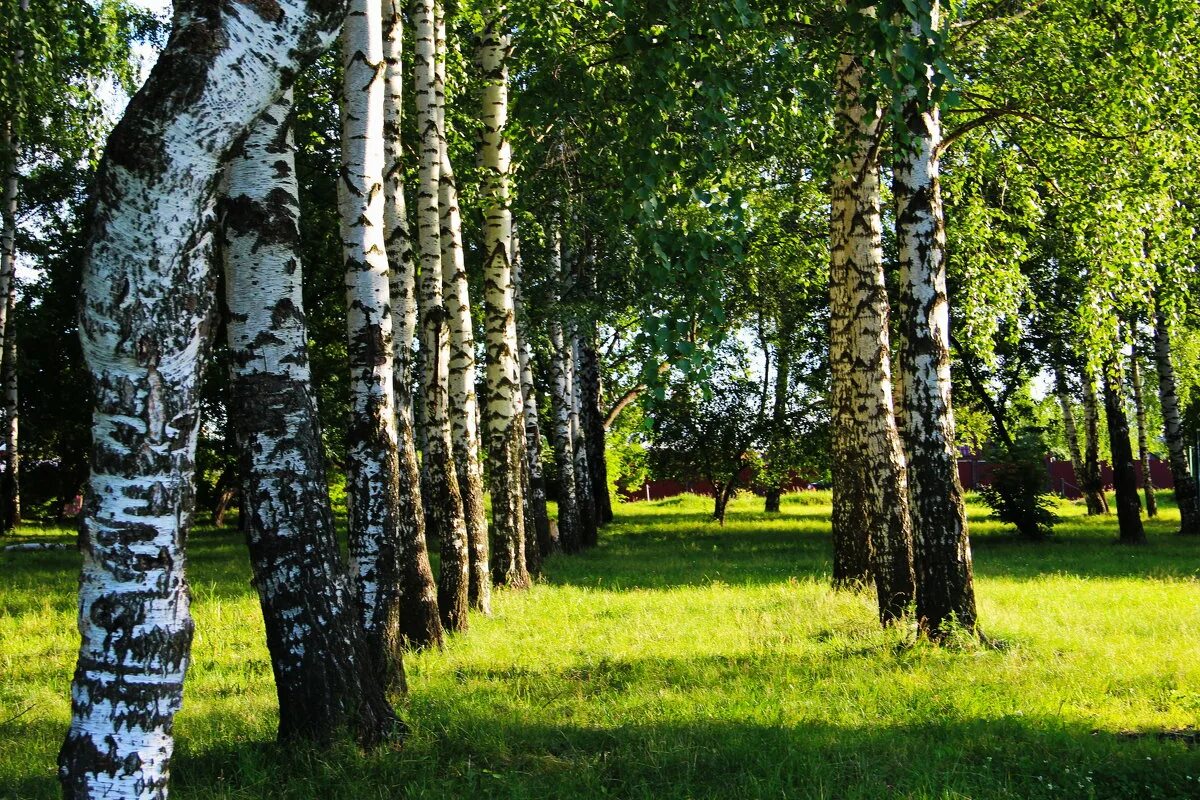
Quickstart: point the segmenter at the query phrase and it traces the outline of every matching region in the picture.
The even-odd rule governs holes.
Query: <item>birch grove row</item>
[[[963,635],[986,642],[987,620],[979,618],[959,463],[970,427],[985,417],[985,449],[1027,485],[1011,496],[991,487],[1000,516],[1031,540],[1049,535],[1043,432],[1012,410],[1041,378],[1090,515],[1109,513],[1101,461],[1107,437],[1121,543],[1145,542],[1136,472],[1149,477],[1153,446],[1167,452],[1184,534],[1200,534],[1200,494],[1188,461],[1194,327],[1186,322],[1194,263],[1189,188],[1191,146],[1135,114],[1145,105],[1131,93],[1189,85],[1193,55],[1166,29],[1140,43],[1155,69],[1059,64],[1052,81],[1035,65],[1057,61],[1053,33],[1066,40],[1083,6],[1056,3],[1017,14],[925,0],[814,3],[588,4],[486,1],[448,9],[442,0],[268,0],[234,5],[175,0],[170,39],[109,137],[86,203],[89,231],[75,243],[83,269],[77,327],[93,397],[80,534],[79,652],[58,772],[67,798],[165,798],[194,632],[186,560],[211,413],[204,374],[220,368],[243,525],[277,693],[280,740],[326,746],[348,733],[364,748],[403,742],[404,654],[439,649],[511,592],[534,586],[550,557],[593,548],[613,515],[614,421],[640,408],[643,440],[668,446],[660,415],[720,389],[713,365],[728,346],[741,379],[716,422],[745,421],[731,464],[708,468],[718,522],[754,461],[766,512],[779,512],[798,449],[832,479],[832,588],[871,591],[881,626],[908,626],[935,645]],[[49,57],[20,47],[0,57],[18,81],[0,97],[0,408],[0,532],[21,520],[17,322],[41,307],[20,289],[21,236],[53,219],[56,197],[22,220],[21,195],[47,191],[34,132],[61,116],[31,89]],[[300,132],[328,102],[303,89],[337,84],[329,199],[314,209]],[[64,83],[97,120],[96,86],[114,76],[132,87],[135,34],[126,32],[103,58]],[[321,365],[332,358],[347,385],[343,456],[330,454]],[[314,281],[332,270],[339,280],[338,347],[316,346]],[[308,240],[326,209],[336,230],[336,266],[314,262]],[[83,135],[55,156],[62,170],[95,156]],[[332,492],[344,472],[347,558],[342,555]],[[63,48],[104,38],[85,25],[85,34],[20,38]],[[740,338],[759,337],[763,374],[755,372]],[[478,132],[474,164],[463,159],[463,128]],[[1073,107],[1095,96],[1100,118],[1081,121]],[[1084,31],[1080,48],[1107,46],[1104,32]],[[821,432],[791,426],[799,404]],[[1144,481],[1146,515],[1157,513],[1153,486]],[[20,0],[18,25],[41,13]]]

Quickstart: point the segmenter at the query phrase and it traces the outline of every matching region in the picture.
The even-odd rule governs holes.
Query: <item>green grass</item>
[[[275,701],[259,616],[239,535],[200,530],[189,544],[197,632],[184,709],[178,719],[174,798],[722,798],[1187,798],[1200,796],[1200,750],[1155,734],[1200,727],[1200,543],[1171,536],[1178,517],[1166,501],[1162,519],[1148,524],[1150,546],[1131,550],[1115,545],[1115,519],[1089,520],[1072,505],[1054,540],[1038,544],[1017,541],[971,506],[980,621],[999,647],[914,645],[908,631],[878,631],[869,597],[829,591],[828,494],[786,497],[782,516],[767,517],[756,498],[738,499],[724,529],[709,522],[707,501],[691,498],[622,506],[598,548],[578,557],[552,559],[545,580],[526,594],[500,592],[492,619],[478,618],[443,651],[407,659],[411,695],[399,705],[413,732],[403,749],[364,755],[349,747],[325,754],[283,752],[273,744]],[[0,798],[56,798],[53,762],[68,716],[67,687],[77,643],[73,623],[77,555],[72,552],[0,553]]]

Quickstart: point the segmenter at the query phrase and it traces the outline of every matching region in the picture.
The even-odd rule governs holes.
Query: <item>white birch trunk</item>
[[[946,284],[944,211],[940,191],[940,109],[928,95],[933,69],[927,65],[924,85],[909,87],[902,125],[896,127],[894,178],[899,281],[903,414],[908,457],[907,469],[916,587],[916,610],[919,628],[934,639],[944,636],[951,622],[973,631],[976,623],[976,608],[967,520],[958,471],[951,389],[949,306]],[[932,3],[931,27],[938,29],[938,3]],[[913,36],[924,37],[920,24],[913,23]]]
[[[1136,420],[1138,447],[1138,458],[1142,476],[1146,516],[1152,518],[1157,517],[1157,504],[1150,463],[1147,416],[1147,410],[1145,406],[1139,348],[1133,344],[1130,369]]]
[[[452,446],[448,399],[450,346],[448,313],[443,303],[442,252],[440,231],[439,190],[442,155],[442,136],[439,104],[442,91],[437,65],[437,33],[435,0],[418,0],[413,11],[415,29],[414,78],[418,130],[420,134],[419,184],[417,192],[417,212],[420,274],[419,303],[423,373],[422,380],[426,424],[424,461],[428,533],[440,539],[441,559],[438,587],[438,605],[444,627],[453,632],[467,627],[469,568],[467,529],[458,479],[451,456]]]
[[[437,605],[437,589],[429,561],[413,411],[413,344],[417,329],[416,265],[406,210],[403,143],[401,138],[403,102],[403,10],[400,0],[384,0],[385,88],[385,143],[387,160],[384,179],[387,252],[390,269],[391,315],[394,339],[393,383],[396,412],[398,455],[398,534],[401,605],[400,626],[405,645],[416,648],[441,647],[444,638]]]
[[[485,20],[477,55],[482,81],[480,165],[485,176],[482,191],[484,218],[484,271],[487,366],[486,377],[488,392],[485,418],[487,430],[493,522],[493,574],[496,584],[520,588],[528,587],[530,578],[527,566],[523,482],[524,437],[512,267],[513,238],[510,187],[511,148],[506,135],[508,112],[507,60],[510,44],[505,28],[507,21],[504,3],[498,1],[485,10]]]
[[[371,657],[389,686],[402,685],[400,618],[398,463],[396,416],[393,392],[393,345],[389,271],[385,242],[384,143],[384,65],[381,0],[352,0],[342,34],[342,174],[337,186],[346,290],[351,419],[347,435],[347,492],[349,507],[349,552],[361,623]]]
[[[514,231],[513,242],[513,266],[514,302],[517,330],[519,363],[521,374],[522,413],[525,436],[525,456],[528,488],[525,494],[526,506],[526,558],[532,574],[540,572],[541,561],[551,553],[556,543],[552,540],[546,502],[544,475],[542,471],[542,441],[539,419],[537,395],[533,372],[533,357],[522,300],[522,287],[519,239]]]
[[[573,457],[577,501],[583,547],[596,546],[598,538],[598,520],[589,459],[587,433],[584,423],[583,407],[584,403],[583,384],[580,367],[582,360],[582,350],[578,322],[573,320],[568,324],[569,333],[567,369],[569,375],[571,396],[571,418]]]
[[[575,477],[572,414],[573,409],[569,343],[564,334],[564,328],[560,316],[560,291],[558,287],[561,274],[561,233],[556,229],[553,233],[552,253],[553,313],[549,326],[551,349],[551,405],[553,420],[553,445],[559,492],[558,503],[558,523],[559,545],[564,552],[573,553],[581,549],[583,543]]]
[[[1156,308],[1154,338],[1156,371],[1158,375],[1159,394],[1164,423],[1164,440],[1167,445],[1176,501],[1180,512],[1181,523],[1179,533],[1186,535],[1200,535],[1200,491],[1188,466],[1183,425],[1171,348],[1169,323],[1166,313],[1160,308]]]
[[[19,440],[19,394],[17,328],[14,314],[16,301],[15,292],[15,280],[10,286],[7,302],[9,317],[4,337],[2,377],[3,391],[3,434],[5,451],[4,464],[5,470],[2,482],[3,494],[0,501],[3,505],[3,511],[0,516],[6,529],[12,529],[21,522],[21,498],[20,485],[21,463]]]
[[[352,590],[338,547],[329,495],[309,363],[299,253],[299,206],[291,123],[291,90],[265,111],[226,169],[226,190],[221,205],[228,341],[231,365],[230,416],[236,430],[244,479],[244,520],[256,588],[260,598],[279,703],[279,739],[326,742],[340,729],[352,729],[365,742],[380,739],[395,721],[376,670],[367,666]]]
[[[835,462],[846,460],[838,475],[847,485],[849,496],[840,498],[834,516],[843,526],[865,524],[870,540],[871,568],[877,592],[881,621],[887,624],[901,617],[913,597],[912,541],[905,467],[892,397],[887,295],[883,267],[878,151],[880,117],[877,106],[866,107],[861,95],[864,70],[852,57],[843,55],[839,63],[837,129],[840,161],[833,205],[831,283],[831,362],[836,362],[835,378],[840,386],[834,391]],[[861,542],[862,532],[842,530],[840,535]]]
[[[440,144],[439,203],[441,218],[440,243],[442,250],[442,268],[444,301],[448,315],[450,344],[448,372],[449,408],[453,452],[466,521],[469,567],[469,604],[484,613],[490,613],[491,575],[489,565],[487,518],[484,504],[478,403],[476,392],[475,344],[468,283],[464,260],[461,219],[456,181],[448,150],[447,131],[445,125],[445,93],[447,45],[443,3],[435,7],[438,85],[441,90],[438,101]]]
[[[193,628],[184,568],[184,542],[191,525],[201,366],[209,346],[213,308],[210,233],[216,180],[228,152],[295,74],[328,46],[345,12],[342,4],[281,0],[249,6],[216,8],[180,0],[169,45],[110,137],[97,182],[91,234],[85,258],[80,328],[84,357],[93,377],[94,414],[89,487],[79,538],[83,558],[78,623],[82,643],[72,688],[72,721],[58,761],[66,797],[148,799],[167,797],[173,718],[180,705]]]

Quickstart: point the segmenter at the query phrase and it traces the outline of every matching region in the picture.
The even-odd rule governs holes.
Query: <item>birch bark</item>
[[[15,280],[10,286],[6,304],[9,314],[3,341],[3,365],[0,374],[3,392],[3,434],[5,450],[3,479],[0,483],[0,501],[3,505],[3,510],[0,514],[0,527],[4,531],[10,531],[21,522],[21,462],[19,440],[19,391],[17,331],[15,316]]]
[[[1082,374],[1085,429],[1084,473],[1081,477],[1089,515],[1106,514],[1110,511],[1105,493],[1099,459],[1099,406],[1097,398],[1098,388],[1094,370],[1089,366],[1084,367]]]
[[[870,142],[878,125],[877,115],[864,108],[858,96],[863,70],[853,55],[843,54],[839,57],[836,85],[836,146],[842,150],[832,178],[831,195],[830,345],[832,453],[831,472],[833,492],[832,524],[833,546],[833,580],[835,587],[856,588],[870,582],[872,556],[867,508],[866,472],[855,412],[854,396],[855,336],[853,325],[855,310],[851,282],[859,261],[871,261],[871,224],[878,225],[877,171],[871,168]],[[875,218],[869,213],[874,202]]]
[[[578,366],[582,360],[582,345],[578,322],[572,319],[568,324],[569,338],[565,361],[570,383],[570,401],[571,405],[570,420],[572,435],[574,476],[581,537],[581,544],[585,547],[595,546],[598,541],[598,517],[595,497],[593,492],[592,475],[588,459],[589,449],[586,430],[584,426],[584,407],[583,383]]]
[[[198,433],[200,368],[209,347],[213,309],[210,233],[216,181],[225,157],[257,117],[331,41],[346,11],[343,4],[326,0],[278,0],[235,8],[180,0],[171,37],[149,77],[110,136],[96,184],[91,236],[85,256],[80,325],[83,353],[93,379],[93,438],[88,495],[80,531],[82,566],[78,623],[82,643],[72,687],[72,721],[59,757],[59,772],[66,798],[166,798],[174,715],[180,706],[193,629],[184,566],[184,543],[192,522],[196,438]]]
[[[384,96],[382,13],[380,0],[352,0],[342,34],[343,82],[342,109],[342,179],[337,183],[347,302],[348,359],[350,366],[351,421],[347,433],[347,491],[349,507],[349,551],[360,619],[371,660],[389,687],[402,684],[400,617],[401,613],[397,427],[393,391],[393,342],[389,275],[384,226]]]
[[[440,229],[439,190],[443,139],[439,106],[442,91],[437,63],[436,0],[417,0],[413,12],[415,29],[414,76],[417,123],[420,138],[419,183],[417,194],[417,216],[420,267],[419,302],[423,377],[422,383],[426,441],[423,462],[427,532],[440,540],[441,559],[438,583],[438,606],[444,628],[455,632],[467,627],[469,572],[467,529],[458,478],[451,455],[452,448],[448,398],[450,346],[448,313],[443,302],[442,253]]]
[[[462,228],[457,185],[449,154],[445,121],[445,100],[447,47],[444,5],[439,2],[435,7],[437,93],[437,107],[440,144],[439,201],[441,219],[440,237],[444,301],[448,316],[450,346],[448,368],[448,399],[454,462],[456,467],[466,523],[469,571],[468,600],[471,607],[490,614],[491,580],[487,521],[483,495],[483,480],[476,386],[475,344],[468,283],[463,254]]]
[[[404,157],[401,130],[403,106],[403,7],[400,0],[384,0],[385,98],[384,133],[387,159],[384,177],[386,246],[390,270],[390,298],[394,348],[393,392],[395,400],[398,453],[398,491],[397,536],[400,582],[400,632],[405,645],[413,648],[442,647],[443,633],[437,605],[437,590],[428,555],[420,473],[416,449],[413,404],[413,345],[417,324],[416,280],[417,268],[407,216],[404,180]]]
[[[485,312],[487,347],[487,402],[486,411],[493,519],[493,576],[496,583],[522,589],[531,581],[527,565],[523,483],[524,442],[512,262],[512,220],[509,179],[512,150],[505,134],[508,114],[507,58],[510,45],[506,30],[506,8],[500,1],[485,10],[485,20],[477,55],[483,83],[480,117],[482,124],[480,162],[483,171]]]
[[[1132,352],[1130,370],[1136,419],[1138,448],[1138,459],[1142,475],[1146,514],[1150,518],[1157,517],[1157,505],[1150,464],[1147,417],[1147,412],[1144,400],[1139,350],[1135,343]]]
[[[951,389],[949,306],[946,286],[944,209],[941,199],[938,150],[941,143],[940,110],[925,88],[915,85],[908,88],[909,97],[894,139],[895,155],[893,190],[896,206],[896,230],[899,272],[900,331],[904,346],[900,349],[904,427],[916,590],[916,611],[920,631],[935,639],[943,637],[951,621],[973,632],[976,624],[976,608],[967,521],[958,471]],[[932,27],[938,26],[938,3],[932,3]],[[913,22],[914,36],[924,36],[919,23]],[[933,67],[926,66],[926,87]]]
[[[340,729],[354,730],[362,741],[377,741],[396,722],[377,672],[368,664],[352,591],[339,550],[331,508],[308,358],[299,255],[299,208],[291,125],[292,102],[290,90],[264,112],[225,170],[226,190],[220,204],[231,373],[231,414],[241,454],[248,548],[263,615],[279,704],[279,739],[327,742]]]
[[[1141,509],[1136,486],[1136,476],[1128,422],[1121,385],[1121,370],[1118,356],[1114,354],[1104,366],[1104,393],[1106,417],[1108,425],[1119,530],[1119,541],[1123,544],[1146,544],[1146,538],[1141,518]]]
[[[546,502],[545,481],[542,469],[542,441],[539,418],[537,395],[533,372],[533,357],[522,299],[522,284],[519,239],[514,232],[513,243],[513,276],[519,362],[521,373],[522,414],[526,444],[525,454],[528,490],[524,493],[527,507],[526,520],[526,551],[527,565],[533,575],[540,572],[541,561],[549,556],[556,544],[552,539]]]
[[[844,55],[839,60],[836,122],[840,160],[833,189],[831,279],[831,361],[834,378],[834,458],[847,460],[835,475],[835,490],[839,479],[845,489],[835,494],[835,581],[854,582],[862,577],[860,565],[837,567],[838,539],[843,542],[843,550],[862,555],[862,536],[869,536],[870,569],[875,585],[881,621],[888,624],[901,618],[914,594],[911,527],[905,466],[892,397],[887,297],[883,269],[878,150],[879,108],[865,106],[861,94],[863,68],[852,56]]]
[[[558,523],[559,545],[565,553],[575,553],[581,549],[583,541],[574,465],[574,447],[572,417],[573,398],[571,381],[569,341],[564,334],[564,327],[560,316],[561,298],[559,283],[562,256],[561,233],[556,229],[553,233],[552,252],[553,313],[548,325],[551,348],[551,411],[553,418],[553,446],[558,485]]]
[[[1164,420],[1164,439],[1168,449],[1176,502],[1180,512],[1181,523],[1179,533],[1186,535],[1200,535],[1200,492],[1188,466],[1184,434],[1171,348],[1169,323],[1165,312],[1160,308],[1156,308],[1154,338],[1156,371],[1158,375],[1160,401]]]

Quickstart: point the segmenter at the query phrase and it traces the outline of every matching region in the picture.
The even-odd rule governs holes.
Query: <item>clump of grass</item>
[[[787,496],[781,514],[764,515],[759,497],[738,498],[723,529],[710,521],[709,498],[623,505],[599,547],[577,557],[551,559],[545,580],[525,593],[499,592],[492,618],[472,617],[470,631],[451,640],[446,650],[407,658],[411,695],[397,701],[413,733],[403,750],[364,754],[349,746],[320,754],[275,746],[276,709],[260,618],[239,533],[206,530],[189,544],[198,633],[178,733],[173,798],[599,798],[951,798],[1185,798],[1200,791],[1200,753],[1186,737],[1157,734],[1195,729],[1200,719],[1199,544],[1170,535],[1178,524],[1171,510],[1147,524],[1151,545],[1136,550],[1114,547],[1115,519],[1091,519],[1068,503],[1053,541],[1023,542],[970,503],[981,625],[1001,649],[964,642],[946,648],[913,641],[909,631],[878,629],[869,596],[829,590],[828,492]],[[57,798],[53,760],[68,718],[67,690],[78,640],[73,626],[77,554],[53,552],[0,553],[0,798]]]

